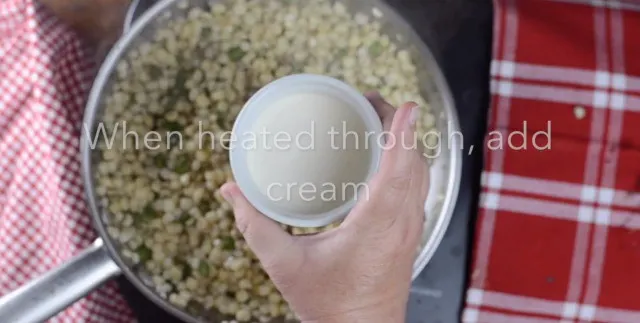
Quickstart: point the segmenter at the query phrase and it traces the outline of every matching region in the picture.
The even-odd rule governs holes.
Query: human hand
[[[229,183],[222,187],[222,194],[234,208],[236,225],[274,283],[302,322],[334,323],[375,323],[404,322],[413,268],[424,225],[424,206],[428,190],[428,166],[419,153],[411,149],[410,141],[414,138],[418,106],[414,103],[406,103],[397,111],[376,93],[367,96],[380,115],[386,130],[396,137],[395,144],[390,139],[381,161],[380,170],[369,183],[369,195],[367,199],[361,199],[338,228],[314,235],[302,236],[291,236],[276,223],[257,211],[244,197],[235,183]]]

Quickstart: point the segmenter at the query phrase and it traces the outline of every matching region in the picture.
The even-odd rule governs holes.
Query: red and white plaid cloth
[[[477,223],[473,262],[463,322],[504,323],[584,322],[640,323],[640,1],[588,0],[578,1],[496,0],[491,88],[492,94],[489,131],[498,131],[505,136],[528,126],[528,150],[486,149],[485,170],[482,177],[481,209]],[[531,143],[533,133],[547,129],[547,122],[551,123],[552,145],[550,150],[538,151]],[[547,143],[542,136],[538,136],[538,147]],[[514,138],[514,144],[517,148],[523,142]],[[493,133],[487,139],[499,138]],[[582,108],[587,113],[581,118]]]
[[[63,263],[89,245],[96,236],[84,200],[83,186],[80,173],[79,141],[85,97],[92,80],[92,64],[74,33],[67,29],[43,7],[32,0],[2,0],[0,4],[0,296],[6,294],[49,270]],[[49,322],[133,322],[132,315],[114,283],[109,283],[55,317]]]

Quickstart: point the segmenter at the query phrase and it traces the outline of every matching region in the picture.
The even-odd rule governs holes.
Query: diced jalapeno
[[[231,251],[235,249],[235,241],[233,238],[233,237],[228,236],[223,238],[222,239],[222,249],[227,251]]]
[[[190,265],[184,260],[180,258],[174,258],[174,262],[177,267],[181,268],[182,271],[182,275],[183,279],[187,279],[186,278],[191,276],[192,272],[192,269]]]
[[[153,159],[154,165],[158,168],[165,168],[167,165],[167,159],[165,155],[155,155]]]
[[[158,214],[153,207],[151,203],[150,203],[146,205],[142,212],[142,216],[147,220],[151,220],[154,219],[158,217]]]
[[[244,52],[240,47],[233,47],[228,51],[228,55],[229,59],[233,62],[237,62],[241,60],[246,54],[245,50]]]
[[[141,263],[144,263],[152,259],[153,254],[151,250],[146,246],[144,245],[140,245],[136,250],[136,252],[138,256]]]
[[[176,122],[167,121],[163,126],[165,129],[166,130],[172,132],[180,132],[184,130],[183,126],[180,124]]]
[[[204,261],[200,261],[200,263],[198,269],[199,274],[204,277],[208,277],[210,273],[210,268],[208,264]]]
[[[179,223],[184,224],[191,218],[189,214],[187,213],[183,213],[176,221]]]
[[[158,213],[154,210],[152,204],[148,203],[140,213],[136,213],[132,214],[134,226],[138,226],[150,221],[158,217]]]
[[[155,65],[147,65],[146,67],[146,71],[148,75],[151,79],[158,79],[162,77],[163,76],[162,69],[159,67]]]
[[[209,38],[212,32],[212,28],[208,26],[206,26],[202,28],[200,32],[200,36],[202,39],[206,39]]]
[[[369,52],[370,56],[374,57],[374,58],[379,56],[383,53],[384,49],[383,45],[378,41],[376,41],[369,46]]]
[[[177,174],[185,174],[189,172],[191,168],[191,162],[188,156],[184,155],[182,155],[177,158],[174,170]]]

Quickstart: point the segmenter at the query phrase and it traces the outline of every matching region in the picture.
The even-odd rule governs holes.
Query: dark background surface
[[[433,51],[442,68],[451,88],[459,114],[465,147],[462,179],[458,203],[450,226],[434,257],[414,283],[408,307],[407,323],[450,323],[459,322],[467,281],[474,224],[478,201],[480,174],[482,167],[482,148],[486,125],[486,117],[489,104],[489,73],[492,37],[492,0],[386,0],[392,5],[410,22]],[[125,278],[121,277],[118,281],[124,295],[141,323],[182,323],[157,307],[138,292]],[[467,155],[470,145],[474,146],[473,154]]]

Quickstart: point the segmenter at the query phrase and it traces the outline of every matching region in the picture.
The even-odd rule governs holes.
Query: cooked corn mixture
[[[231,130],[235,117],[251,94],[272,80],[294,73],[314,73],[332,76],[343,80],[362,91],[377,90],[395,105],[410,100],[418,102],[426,112],[418,123],[422,132],[434,128],[435,120],[419,91],[416,69],[407,51],[398,49],[373,18],[363,14],[352,15],[343,4],[323,0],[301,1],[257,1],[235,0],[224,4],[217,4],[204,8],[188,9],[186,1],[177,5],[188,13],[175,18],[168,14],[160,15],[165,27],[154,32],[153,37],[133,48],[118,65],[112,91],[105,101],[103,125],[113,144],[103,141],[99,143],[101,159],[97,171],[97,191],[109,215],[108,233],[122,245],[123,255],[150,275],[155,291],[175,305],[197,314],[220,312],[228,322],[268,322],[276,318],[296,319],[293,314],[235,228],[231,206],[222,199],[218,189],[232,177],[222,134]],[[315,230],[286,228],[294,233],[309,233]],[[157,138],[144,138],[150,132],[158,134]],[[202,142],[202,130],[211,133]]]

